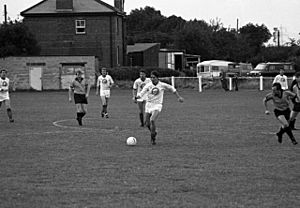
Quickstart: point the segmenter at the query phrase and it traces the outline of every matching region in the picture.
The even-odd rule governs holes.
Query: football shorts
[[[148,113],[152,114],[154,112],[152,111],[157,111],[161,112],[162,108],[162,104],[158,104],[147,102],[146,103],[145,108],[145,112]]]
[[[110,98],[110,90],[100,90],[100,96],[103,97]]]
[[[85,94],[78,94],[74,93],[74,98],[75,104],[88,104]]]
[[[0,93],[0,102],[11,99],[9,97],[9,96],[8,92],[3,92],[5,93]]]

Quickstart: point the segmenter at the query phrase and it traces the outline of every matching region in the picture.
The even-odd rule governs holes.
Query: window
[[[118,16],[116,22],[116,27],[117,35],[119,35],[120,31],[119,30],[120,24]]]
[[[119,66],[119,60],[120,50],[119,52],[120,49],[118,45],[117,47],[116,56],[117,62],[117,66]]]
[[[86,21],[84,20],[76,20],[75,23],[76,34],[85,34],[86,32]]]

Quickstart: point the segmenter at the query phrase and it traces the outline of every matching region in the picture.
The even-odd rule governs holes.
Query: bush
[[[181,74],[177,71],[171,69],[159,68],[152,68],[146,67],[148,68],[138,67],[119,67],[115,68],[108,68],[107,70],[109,75],[110,74],[114,80],[124,80],[133,81],[139,77],[139,73],[142,68],[146,73],[147,77],[151,77],[150,76],[151,71],[155,70],[158,71],[160,77],[169,77],[173,76],[177,77]],[[100,75],[101,70],[100,68],[98,72]]]

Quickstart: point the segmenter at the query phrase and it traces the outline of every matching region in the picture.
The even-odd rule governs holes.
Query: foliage
[[[260,25],[249,23],[245,26],[241,27],[239,31],[229,28],[225,28],[219,18],[212,20],[208,23],[203,20],[196,20],[196,19],[188,21],[174,15],[167,17],[163,16],[161,12],[151,7],[147,7],[134,10],[128,15],[127,22],[128,43],[132,44],[140,42],[157,42],[161,44],[161,47],[173,48],[183,50],[187,53],[201,55],[201,60],[216,59],[221,59],[242,62],[247,62],[260,53],[264,45],[271,37],[271,33],[265,25]]]
[[[40,51],[40,49],[34,36],[29,31],[27,27],[21,22],[16,21],[14,22],[8,22],[10,23],[0,25],[0,57],[14,56],[27,55],[38,55]]]

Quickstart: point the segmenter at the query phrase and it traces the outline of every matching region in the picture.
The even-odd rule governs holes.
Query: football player
[[[281,88],[281,84],[277,82],[275,82],[272,86],[272,92],[266,95],[263,101],[265,108],[265,114],[269,115],[270,113],[268,109],[268,104],[267,106],[268,101],[272,100],[273,101],[274,109],[274,113],[277,119],[281,125],[279,132],[276,133],[278,140],[279,143],[282,143],[282,137],[284,133],[288,133],[287,134],[290,138],[293,144],[296,145],[297,143],[288,122],[289,121],[291,112],[289,106],[289,100],[290,98],[294,98],[298,95],[289,91],[285,91]]]
[[[71,83],[69,90],[69,102],[72,102],[72,92],[74,92],[74,99],[76,107],[77,119],[79,125],[81,126],[82,124],[82,118],[86,115],[87,111],[88,98],[90,90],[90,86],[88,80],[82,77],[83,73],[81,70],[77,70],[79,71],[76,71],[76,76],[75,80]]]
[[[113,86],[114,82],[111,76],[107,74],[107,72],[106,68],[102,68],[101,73],[97,80],[96,93],[96,95],[98,95],[100,90],[100,96],[102,104],[102,108],[101,115],[103,118],[104,116],[107,118],[109,117],[108,114],[107,110],[108,106],[108,102],[110,98],[111,93],[110,92],[111,87]]]
[[[166,90],[170,91],[174,93],[178,99],[179,102],[183,102],[184,100],[179,94],[176,89],[172,86],[166,83],[162,82],[159,81],[159,75],[157,71],[152,71],[151,74],[151,82],[145,85],[141,92],[137,94],[136,99],[140,99],[141,98],[146,94],[147,98],[146,99],[145,111],[146,115],[146,125],[150,131],[151,133],[151,141],[152,145],[156,145],[156,134],[157,136],[156,127],[156,123],[155,123],[162,109],[164,91]]]
[[[139,78],[135,80],[133,85],[133,89],[132,94],[133,92],[133,98],[134,102],[138,104],[139,110],[139,116],[141,125],[139,126],[144,127],[144,116],[145,108],[146,98],[145,96],[140,98],[136,100],[135,98],[137,95],[137,93],[140,93],[145,85],[150,82],[151,82],[151,79],[146,77],[146,74],[144,70],[141,70],[139,74],[140,76]]]
[[[0,74],[0,106],[1,108],[2,103],[4,103],[6,107],[8,117],[10,122],[14,122],[14,119],[12,117],[12,112],[10,103],[9,90],[9,78],[6,77],[7,73],[7,70],[5,69],[1,69]]]

